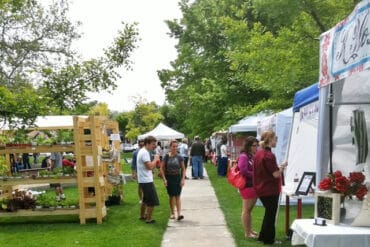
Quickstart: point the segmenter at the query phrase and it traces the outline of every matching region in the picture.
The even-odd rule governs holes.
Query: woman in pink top
[[[245,237],[253,238],[257,238],[257,233],[252,230],[252,217],[251,213],[257,199],[257,196],[253,187],[253,157],[257,150],[258,145],[258,141],[255,137],[249,136],[246,140],[242,149],[240,155],[238,159],[238,166],[241,173],[246,179],[246,184],[245,188],[239,190],[243,200],[242,209],[241,219],[245,232]]]

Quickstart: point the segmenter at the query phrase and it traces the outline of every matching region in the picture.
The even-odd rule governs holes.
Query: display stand
[[[10,153],[29,153],[62,152],[74,152],[77,163],[77,177],[42,178],[37,176],[26,178],[12,178],[0,180],[0,189],[4,193],[0,196],[10,198],[13,190],[19,185],[61,183],[77,183],[79,195],[79,208],[77,209],[43,211],[23,210],[19,210],[15,212],[1,212],[0,217],[25,216],[56,215],[79,214],[80,224],[85,224],[87,219],[95,219],[98,224],[102,223],[103,219],[107,213],[105,202],[108,197],[112,192],[114,185],[109,184],[107,180],[107,174],[120,175],[121,169],[119,151],[119,139],[110,142],[108,136],[107,131],[114,134],[118,134],[118,123],[101,116],[91,116],[87,117],[73,116],[73,126],[69,126],[74,132],[74,145],[60,145],[16,147],[8,147],[0,150],[0,155],[6,155],[8,162]],[[110,150],[113,155],[110,159],[102,159],[102,150]],[[46,129],[53,129],[52,127]]]

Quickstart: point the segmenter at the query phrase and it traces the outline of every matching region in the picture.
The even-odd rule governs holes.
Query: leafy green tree
[[[228,127],[242,117],[261,111],[278,111],[291,106],[293,96],[296,91],[317,81],[318,75],[319,35],[331,27],[350,13],[354,6],[355,1],[283,0],[197,0],[190,4],[189,1],[184,0],[179,3],[184,17],[180,20],[167,21],[171,37],[178,39],[178,58],[170,64],[173,68],[157,72],[165,90],[169,104],[174,106],[172,114],[176,119],[182,131],[191,135],[199,134],[204,137],[217,130]]]
[[[104,51],[104,56],[79,63],[68,64],[60,69],[44,68],[43,75],[45,79],[43,87],[45,91],[49,93],[52,99],[48,104],[58,107],[60,111],[68,109],[72,109],[87,100],[86,92],[98,92],[101,90],[105,90],[109,92],[117,87],[116,81],[121,76],[117,71],[121,66],[127,69],[131,69],[131,62],[129,59],[130,54],[136,47],[137,38],[138,32],[135,24],[123,24],[123,30],[118,32],[118,35],[110,47]]]
[[[11,100],[2,104],[13,108],[4,108],[0,113],[0,117],[4,123],[17,119],[22,119],[31,122],[38,115],[54,113],[63,114],[73,112],[88,112],[86,92],[96,92],[102,90],[110,91],[116,88],[116,81],[120,76],[119,69],[130,69],[131,61],[129,60],[132,50],[136,48],[138,32],[135,24],[123,24],[123,28],[118,33],[111,46],[104,50],[104,56],[86,61],[80,61],[77,53],[71,49],[72,42],[80,37],[76,29],[81,23],[72,23],[68,18],[68,0],[54,0],[47,6],[42,5],[39,0],[15,0],[11,1],[0,1],[0,25],[2,32],[0,39],[0,86],[6,89],[1,96],[0,101]],[[43,109],[47,104],[49,111]],[[17,103],[13,104],[12,99],[16,99]]]
[[[143,99],[138,99],[135,106],[135,110],[131,111],[125,116],[128,120],[125,130],[125,137],[130,140],[136,140],[139,135],[147,132],[151,130],[165,118],[160,111],[160,107],[154,102],[148,102]]]

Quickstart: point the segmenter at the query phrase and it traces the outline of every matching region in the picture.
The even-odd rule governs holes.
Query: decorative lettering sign
[[[365,0],[358,4],[352,13],[344,20],[339,23],[333,28],[321,35],[320,40],[320,71],[319,86],[321,87],[333,82],[347,77],[370,67],[370,0]]]

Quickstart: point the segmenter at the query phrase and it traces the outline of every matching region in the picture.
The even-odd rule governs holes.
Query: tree
[[[111,115],[107,104],[105,103],[99,103],[94,106],[92,106],[88,112],[89,115],[108,116]]]
[[[125,138],[132,140],[136,140],[138,135],[142,134],[149,131],[154,128],[157,124],[161,122],[164,118],[160,111],[160,107],[154,102],[148,102],[140,97],[135,105],[135,110],[131,111],[123,116],[128,119],[128,121],[125,127]]]
[[[0,25],[2,32],[0,39],[0,85],[7,89],[0,100],[11,99],[21,98],[25,95],[19,95],[19,91],[22,87],[32,91],[40,97],[30,97],[22,100],[30,106],[40,106],[24,111],[25,106],[21,105],[19,99],[17,104],[8,103],[13,106],[11,112],[7,109],[2,110],[0,116],[4,122],[16,119],[27,119],[32,122],[35,116],[45,114],[44,106],[48,106],[51,111],[61,114],[67,112],[80,111],[86,107],[86,93],[103,90],[109,91],[116,88],[116,80],[120,77],[119,68],[130,69],[131,62],[129,58],[133,49],[135,49],[138,35],[136,24],[123,24],[123,29],[119,31],[111,46],[104,50],[104,56],[86,61],[80,61],[77,53],[71,49],[72,42],[80,37],[75,28],[81,23],[72,23],[68,18],[68,0],[53,0],[49,6],[44,6],[35,0],[16,0],[12,1],[2,1],[0,5]]]
[[[87,100],[86,92],[98,92],[105,89],[109,92],[117,87],[116,80],[121,76],[116,70],[123,66],[126,70],[131,69],[131,62],[129,59],[130,54],[136,47],[137,38],[138,32],[135,24],[130,25],[123,23],[123,30],[118,32],[118,36],[109,48],[104,51],[104,56],[86,61],[69,64],[59,69],[44,68],[43,75],[45,79],[43,87],[45,91],[49,92],[52,100],[48,104],[58,107],[60,111],[67,109],[72,109]]]
[[[67,17],[68,7],[68,2],[64,0],[54,2],[46,9],[34,0],[25,0],[23,1],[14,1],[5,2],[0,10],[0,25],[2,32],[0,39],[0,84],[11,88],[16,87],[19,81],[35,81],[40,79],[39,74],[44,66],[58,66],[62,60],[66,60],[73,57],[75,53],[71,49],[71,42],[80,37],[76,30],[76,25],[70,22]]]
[[[191,135],[199,134],[204,137],[215,131],[229,126],[245,116],[261,111],[278,111],[291,106],[294,93],[298,90],[317,81],[318,71],[319,35],[345,17],[354,6],[354,1],[282,0],[197,0],[190,4],[189,1],[184,0],[179,4],[184,16],[181,20],[167,21],[171,36],[178,39],[178,58],[170,64],[173,68],[159,71],[158,73],[170,105],[174,106],[172,113],[176,118],[180,130]]]

